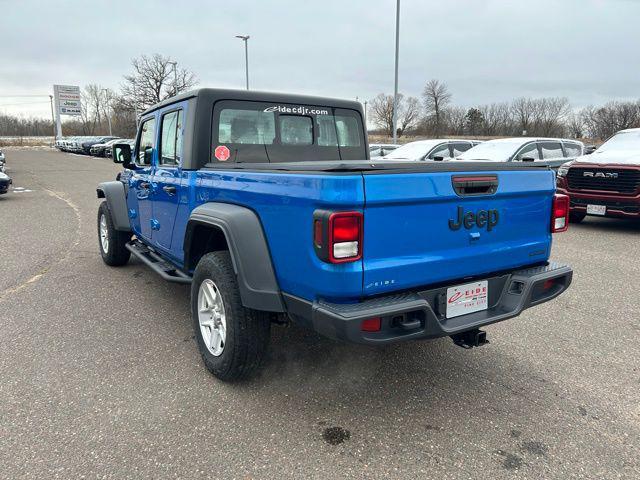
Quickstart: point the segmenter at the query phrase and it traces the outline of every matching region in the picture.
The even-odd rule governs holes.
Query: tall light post
[[[248,56],[248,41],[250,37],[249,35],[236,35],[236,38],[243,40],[245,48],[245,61],[246,83],[246,89],[249,90],[249,77]]]
[[[106,101],[105,116],[107,117],[109,129],[109,136],[112,136],[112,128],[109,108],[108,110],[108,107],[110,107],[110,98],[109,91],[106,89],[102,89],[102,93],[103,91],[105,93]]]
[[[135,122],[136,126],[136,130],[138,129],[139,125],[138,113],[137,106],[138,99],[137,94],[137,83],[135,78],[134,77],[133,82],[134,110]]]
[[[397,141],[397,108],[398,86],[398,73],[399,51],[399,26],[400,4],[400,0],[397,0],[396,15],[396,27],[395,50],[395,77],[394,88],[393,111],[393,119],[392,123],[393,133],[393,143],[395,144]]]
[[[53,95],[49,95],[51,108],[52,121],[54,136],[54,142],[57,138],[56,131],[56,122],[54,112]]]
[[[173,69],[174,77],[174,95],[177,95],[177,62],[175,61],[169,61],[168,64],[172,65]]]

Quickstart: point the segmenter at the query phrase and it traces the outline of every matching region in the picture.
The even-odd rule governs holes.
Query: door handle
[[[175,186],[170,186],[166,185],[168,186],[163,186],[163,190],[168,194],[171,195],[175,195],[177,190]]]

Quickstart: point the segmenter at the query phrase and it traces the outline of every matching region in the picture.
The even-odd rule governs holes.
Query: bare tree
[[[443,112],[443,114],[447,128],[447,133],[455,135],[464,135],[465,131],[467,110],[465,108],[457,106],[452,106],[447,108]]]
[[[623,129],[636,127],[640,127],[640,101],[635,102],[610,102],[601,107],[597,108],[590,106],[583,109],[580,113],[580,118],[584,122],[585,130],[591,138],[598,139],[606,139],[617,131]]]
[[[434,133],[437,137],[440,134],[443,123],[442,118],[444,109],[450,104],[452,96],[445,84],[433,78],[432,80],[428,81],[423,90],[423,97],[424,105],[427,117],[431,117],[434,128]]]
[[[166,57],[156,53],[151,56],[143,55],[132,60],[133,74],[124,76],[124,82],[122,86],[122,95],[131,105],[136,107],[138,111],[142,111],[150,106],[179,93],[188,90],[198,83],[194,74],[187,69],[179,67],[170,57]]]
[[[529,132],[536,108],[533,99],[522,97],[513,101],[511,107],[512,114],[518,127],[517,135],[525,135]]]
[[[369,102],[369,115],[375,124],[383,130],[387,136],[392,136],[393,132],[393,95],[386,95],[381,93]],[[400,137],[408,130],[414,127],[418,121],[420,110],[420,105],[418,99],[414,97],[409,97],[405,98],[402,94],[398,94],[397,101],[397,132]]]
[[[513,128],[513,121],[511,115],[511,109],[509,104],[505,103],[494,103],[489,105],[484,105],[477,107],[481,114],[483,119],[482,126],[484,135],[493,136],[509,135]]]

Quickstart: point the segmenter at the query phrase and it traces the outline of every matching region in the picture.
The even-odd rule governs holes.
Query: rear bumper
[[[570,209],[572,212],[585,213],[589,204],[606,206],[606,217],[629,218],[640,218],[640,196],[626,196],[611,194],[599,194],[570,191],[558,185],[557,193],[564,194],[570,197]]]
[[[446,319],[446,289],[454,284],[426,290],[413,291],[370,299],[354,304],[337,304],[320,301],[313,303],[284,294],[288,312],[293,319],[328,337],[358,343],[379,345],[414,339],[427,339],[447,336],[471,330],[517,316],[525,309],[555,298],[567,289],[571,283],[573,271],[568,265],[553,263],[525,269],[476,280],[487,280],[489,287],[488,310]],[[365,332],[361,330],[362,320],[381,317],[381,330],[377,332]]]

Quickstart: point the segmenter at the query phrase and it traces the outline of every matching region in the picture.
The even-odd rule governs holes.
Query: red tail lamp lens
[[[552,209],[551,230],[552,233],[557,233],[566,231],[568,229],[569,219],[569,197],[561,194],[556,194],[554,197]]]

